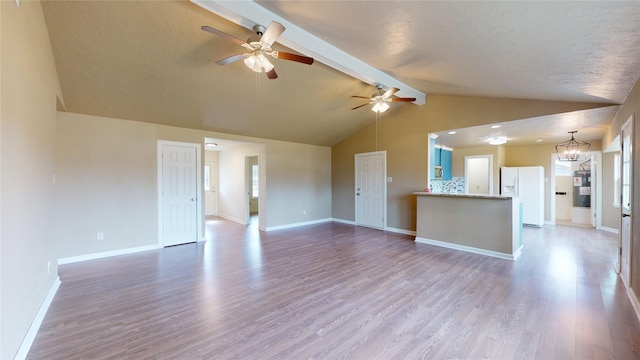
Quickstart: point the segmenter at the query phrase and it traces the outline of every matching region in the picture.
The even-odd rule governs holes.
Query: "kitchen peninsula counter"
[[[521,211],[521,200],[517,197],[485,195],[414,192],[417,197],[417,203],[416,242],[423,243],[491,256],[515,261],[520,254],[522,246],[521,235],[522,224],[520,215]]]

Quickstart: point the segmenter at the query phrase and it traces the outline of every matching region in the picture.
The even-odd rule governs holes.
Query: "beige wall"
[[[157,140],[183,141],[203,144],[205,137],[230,137],[223,134],[131,121],[68,113],[59,113],[57,151],[58,174],[57,241],[57,258],[63,258],[158,244],[157,197]],[[244,202],[245,156],[260,155],[260,163],[266,174],[261,211],[262,223],[267,228],[323,219],[331,217],[330,148],[278,141],[262,140],[262,144],[248,143],[249,138],[233,137],[229,140],[245,140],[244,144],[229,151],[219,153],[219,211],[221,215],[239,221],[244,221],[244,211],[238,204]],[[104,232],[104,240],[95,240],[98,232]]]
[[[53,180],[55,169],[56,97],[61,94],[40,2],[22,1],[20,8],[12,1],[1,1],[1,11],[1,105],[1,152],[0,168],[2,191],[1,203],[0,266],[0,292],[1,320],[0,359],[10,359],[15,356],[37,313],[57,277],[57,270],[53,239],[55,195]]]
[[[333,218],[355,221],[354,196],[354,154],[382,150],[387,150],[387,175],[393,178],[393,183],[388,183],[387,210],[387,225],[391,228],[414,231],[416,218],[416,198],[411,192],[424,189],[427,183],[427,156],[428,134],[432,132],[527,118],[604,106],[600,104],[573,103],[438,95],[429,95],[426,105],[398,104],[380,118],[378,147],[376,150],[375,131],[375,119],[373,115],[370,126],[332,147],[332,170]]]
[[[261,202],[267,202],[266,217],[266,223],[269,228],[293,224],[302,223],[331,218],[332,191],[331,184],[331,148],[264,139],[267,151],[265,164],[261,161],[261,166],[266,168],[266,183],[265,196],[260,198]],[[262,205],[259,210],[263,212]]]
[[[149,245],[158,244],[157,213],[156,133],[154,127],[144,123],[95,117],[61,112],[58,117],[58,131],[56,152],[58,180],[57,193],[58,201],[56,214],[57,230],[57,256],[61,258]],[[104,240],[97,240],[96,236],[98,232],[104,233]]]

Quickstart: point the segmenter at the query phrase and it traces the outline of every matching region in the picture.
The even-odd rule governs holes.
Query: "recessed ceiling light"
[[[493,137],[491,138],[490,138],[486,141],[491,145],[501,145],[506,143],[507,142],[507,138],[505,137]]]
[[[499,125],[492,125],[491,128],[493,129],[502,127]]]
[[[450,131],[447,133],[451,135],[456,134],[456,131]]]
[[[543,139],[537,139],[536,142],[543,142]]]

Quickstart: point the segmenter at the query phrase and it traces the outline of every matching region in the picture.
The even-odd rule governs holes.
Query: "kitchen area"
[[[429,134],[428,157],[428,186],[422,191],[415,192],[417,213],[416,230],[416,242],[425,243],[516,261],[522,250],[522,226],[544,227],[545,195],[545,170],[543,166],[506,166],[506,149],[504,144],[484,144],[479,146],[454,148],[438,141],[438,134]]]
[[[471,139],[471,134],[465,134],[467,128],[428,134],[428,150],[427,183],[425,189],[412,193],[416,198],[416,242],[425,243],[512,260],[516,260],[522,250],[522,226],[540,228],[546,225],[555,225],[556,192],[555,164],[558,159],[554,145],[533,141],[527,144],[507,143],[507,138],[500,139],[497,135],[485,138],[477,137],[479,132],[496,132],[500,126],[494,124],[472,129],[473,137],[465,146],[450,140],[457,137]],[[588,180],[594,192],[599,191],[589,177]],[[585,194],[584,182],[578,190]],[[600,144],[594,144],[596,151]]]

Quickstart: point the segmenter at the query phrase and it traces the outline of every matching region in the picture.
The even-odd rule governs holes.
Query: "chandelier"
[[[590,148],[590,144],[586,142],[574,139],[574,133],[577,133],[577,131],[569,131],[572,138],[555,146],[558,158],[561,161],[576,161],[584,159],[586,155]]]

